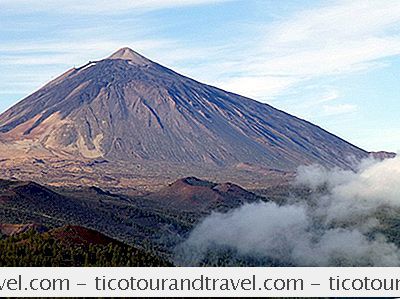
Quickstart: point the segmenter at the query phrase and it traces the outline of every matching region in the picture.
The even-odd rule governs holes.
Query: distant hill
[[[179,180],[162,189],[147,196],[146,199],[158,201],[167,207],[182,209],[193,211],[227,210],[228,210],[239,206],[247,202],[253,202],[261,199],[262,198],[232,183],[227,183],[219,184],[199,179],[195,177],[188,177]]]
[[[383,151],[378,151],[380,152],[370,152],[370,156],[371,156],[376,159],[382,160],[387,159],[394,158],[396,157],[396,153]]]

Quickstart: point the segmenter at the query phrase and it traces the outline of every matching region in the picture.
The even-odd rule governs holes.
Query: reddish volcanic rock
[[[167,206],[192,210],[210,209],[221,206],[226,207],[235,207],[240,205],[245,202],[252,202],[260,199],[258,196],[232,183],[228,183],[218,184],[192,177],[181,179],[158,191],[147,196],[147,199],[152,200],[158,200]]]
[[[49,236],[67,245],[87,245],[91,244],[102,245],[108,245],[110,242],[115,244],[119,242],[97,231],[79,226],[68,225],[58,228],[52,230],[47,233]]]

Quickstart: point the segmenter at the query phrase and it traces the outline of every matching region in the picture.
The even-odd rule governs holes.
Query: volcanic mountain
[[[185,176],[196,175],[203,169],[230,169],[247,172],[258,168],[293,172],[299,165],[316,163],[331,167],[350,168],[355,160],[367,157],[368,153],[308,122],[278,110],[266,104],[192,80],[146,58],[128,48],[122,48],[108,58],[98,61],[92,61],[81,67],[69,70],[17,104],[0,116],[0,162],[15,157],[28,156],[44,163],[53,156],[64,161],[104,161],[112,165],[122,165],[119,169],[136,165],[169,165],[159,172],[181,167],[185,168]],[[143,171],[136,176],[144,176]]]

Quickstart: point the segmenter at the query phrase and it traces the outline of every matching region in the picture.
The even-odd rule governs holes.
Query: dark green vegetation
[[[61,228],[55,229],[45,233],[39,233],[32,229],[23,233],[3,238],[0,242],[0,265],[9,267],[30,266],[87,266],[110,267],[122,266],[137,267],[148,267],[173,266],[170,262],[160,258],[153,254],[147,252],[114,240],[94,231],[79,227],[66,226]]]
[[[206,254],[199,263],[198,266],[203,267],[266,267],[264,266],[273,267],[293,267],[294,265],[288,263],[284,263],[281,261],[277,261],[259,256],[241,255],[235,250],[230,248],[225,248],[219,247],[217,248],[209,249]]]

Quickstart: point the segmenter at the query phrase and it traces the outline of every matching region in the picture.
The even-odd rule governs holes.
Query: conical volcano
[[[111,55],[108,59],[115,59],[113,60],[120,59],[130,61],[130,62],[139,65],[143,65],[141,66],[152,64],[152,62],[143,56],[138,53],[127,47],[120,49],[116,52]]]
[[[192,80],[154,62],[128,48],[122,48],[107,58],[99,61],[92,61],[81,67],[71,69],[20,102],[0,116],[0,140],[2,144],[12,143],[41,149],[59,157],[73,157],[77,159],[104,159],[128,163],[164,162],[196,169],[212,166],[225,168],[247,165],[287,171],[295,170],[299,165],[316,163],[331,167],[335,166],[349,168],[354,161],[366,157],[368,153],[308,122],[278,110],[266,104]]]

